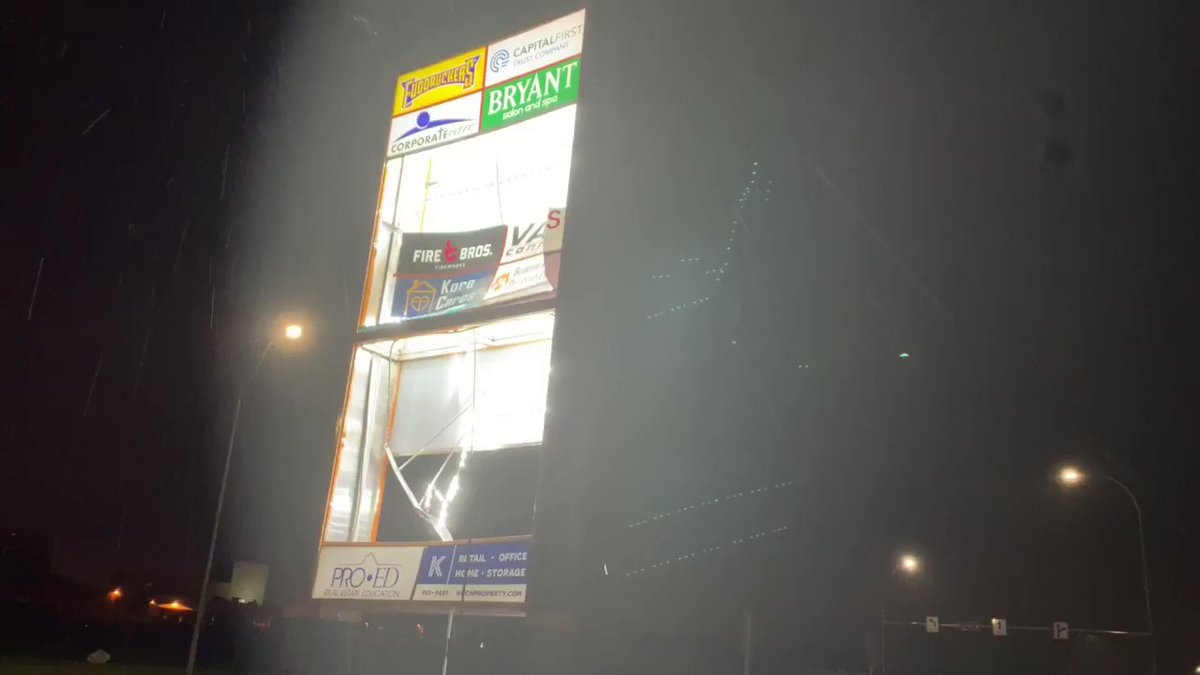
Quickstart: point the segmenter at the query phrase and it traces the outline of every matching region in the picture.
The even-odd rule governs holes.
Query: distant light
[[[1198,675],[1200,675],[1200,665],[1197,665],[1194,672]]]
[[[899,559],[899,567],[905,574],[914,575],[920,571],[921,563],[920,558],[912,554],[902,554]]]
[[[903,359],[908,359],[912,356],[907,352],[903,352],[899,353],[898,358]]]
[[[298,324],[288,324],[284,330],[284,336],[290,340],[296,340],[302,337],[303,333],[303,327]]]
[[[115,602],[123,597],[123,590],[119,587],[114,587],[107,595],[107,597],[110,602]]]
[[[1057,475],[1057,480],[1063,485],[1069,487],[1074,486],[1082,482],[1084,475],[1081,470],[1074,466],[1067,465],[1060,468]]]

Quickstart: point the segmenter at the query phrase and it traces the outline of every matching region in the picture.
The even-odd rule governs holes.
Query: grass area
[[[76,662],[41,660],[0,660],[0,675],[183,675],[184,667],[150,666],[109,663],[101,665],[90,664],[85,662]],[[214,671],[197,671],[206,675],[221,675]]]

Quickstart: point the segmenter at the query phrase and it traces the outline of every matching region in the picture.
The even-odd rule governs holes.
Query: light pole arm
[[[211,573],[230,469],[243,399],[247,388],[261,367],[268,353],[273,346],[273,342],[268,342],[259,356],[253,370],[240,383],[229,433],[222,476],[219,488],[201,590],[196,612],[185,672],[189,675],[194,675],[199,640],[207,609]]]
[[[1143,515],[1140,504],[1132,490],[1123,482],[1105,473],[1105,478],[1119,487],[1127,495],[1134,506],[1137,518],[1144,599],[1146,616],[1146,631],[1148,635],[1153,635],[1153,621],[1152,617],[1147,555],[1144,530]]]

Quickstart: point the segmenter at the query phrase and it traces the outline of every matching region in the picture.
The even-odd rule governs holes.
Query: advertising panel
[[[485,77],[485,86],[497,84],[580,54],[582,50],[584,30],[585,10],[580,10],[559,19],[490,45],[487,51],[487,71]]]
[[[512,81],[484,90],[483,131],[497,129],[576,102],[578,96],[580,59],[574,58]]]
[[[554,288],[558,288],[562,246],[565,227],[565,209],[560,220],[549,222],[544,237],[544,272],[550,285]]]
[[[424,553],[413,596],[413,600],[445,602],[519,603],[525,601],[527,586],[530,546],[527,540],[520,541],[425,547]]]
[[[317,573],[312,596],[317,599],[487,603],[524,603],[526,596],[531,544],[528,537],[499,541],[470,541],[431,545],[349,546],[326,545],[320,549]]]
[[[401,244],[397,291],[393,300],[393,314],[407,318],[436,315],[477,305],[483,300],[502,254],[507,228],[499,226],[471,232],[441,233],[405,233]]]
[[[477,92],[439,105],[393,118],[389,137],[388,158],[430,148],[452,141],[470,137],[479,131],[480,119],[481,93]]]
[[[333,462],[333,470],[312,593],[315,599],[409,603],[411,611],[451,611],[466,603],[491,614],[519,615],[527,598],[530,537],[459,540],[454,533],[490,533],[501,522],[507,535],[532,526],[530,511],[536,462],[543,438],[551,369],[556,297],[566,217],[581,70],[585,12],[581,10],[518,34],[397,77],[364,295]]]
[[[560,243],[566,209],[550,209],[545,219],[524,225],[498,226],[467,232],[409,233],[403,235],[398,266],[396,291],[393,296],[392,315],[406,319],[433,316],[509,300],[554,289],[546,271],[549,257],[544,245],[548,231]]]
[[[533,291],[538,292],[553,289],[548,276],[545,243],[548,232],[561,231],[566,209],[554,208],[549,211],[545,220],[523,226],[509,227],[509,239],[499,266],[484,298],[484,303],[501,301]]]
[[[545,233],[560,229],[568,192],[576,105],[568,105],[550,112],[459,140],[437,138],[438,127],[426,132],[437,147],[415,150],[396,146],[396,150],[406,153],[387,162],[379,205],[379,223],[361,326],[365,327],[410,321],[454,311],[526,300],[538,295],[551,298],[556,288],[547,275],[542,247]],[[413,273],[412,250],[400,251],[401,246],[412,246],[414,236],[432,232],[443,238],[435,245],[461,248],[454,237],[498,227],[508,228],[495,249],[504,251],[499,260],[490,260],[469,279],[487,286],[484,297],[473,296],[452,304],[428,270]],[[456,116],[441,118],[442,107],[483,96],[477,93],[409,115],[409,119],[431,125],[441,119],[462,119]],[[443,298],[441,309],[431,302],[435,294]],[[414,128],[397,126],[397,137]],[[414,134],[399,141],[405,143],[421,136]]]
[[[409,600],[420,568],[423,551],[422,546],[323,546],[319,552],[317,570],[313,591],[313,598],[365,600]]]
[[[483,84],[483,69],[482,64],[486,50],[481,47],[430,66],[402,75],[398,78],[393,110],[393,117],[424,108],[479,90]]]

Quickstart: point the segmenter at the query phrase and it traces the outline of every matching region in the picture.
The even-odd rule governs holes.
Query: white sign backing
[[[335,546],[325,545],[319,551],[316,579],[313,588],[313,597],[319,599],[410,600],[424,551],[424,546]]]
[[[485,88],[531,72],[581,53],[583,41],[585,10],[581,10],[488,46],[485,70]]]
[[[430,148],[452,141],[472,136],[479,132],[482,97],[481,91],[416,112],[408,113],[392,119],[387,156],[392,157]]]

